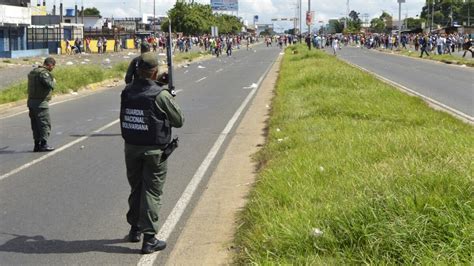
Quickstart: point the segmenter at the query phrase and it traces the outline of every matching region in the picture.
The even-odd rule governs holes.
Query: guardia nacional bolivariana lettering
[[[147,124],[145,123],[144,118],[144,111],[139,109],[134,109],[126,108],[125,110],[125,114],[123,118],[122,127],[126,129],[142,131],[148,131],[149,129]]]

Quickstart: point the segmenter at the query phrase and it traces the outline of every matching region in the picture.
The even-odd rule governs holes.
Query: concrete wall
[[[0,57],[9,58],[13,58],[32,57],[42,57],[50,55],[48,49],[35,49],[33,50],[24,50],[0,52]]]

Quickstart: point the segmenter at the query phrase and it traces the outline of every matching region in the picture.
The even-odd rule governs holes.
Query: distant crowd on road
[[[424,54],[434,53],[439,55],[446,54],[451,54],[455,52],[464,52],[462,56],[464,58],[469,51],[474,58],[474,52],[473,41],[469,35],[456,33],[448,34],[420,34],[402,34],[399,39],[397,34],[357,34],[345,35],[339,34],[315,35],[306,37],[306,43],[316,48],[331,47],[335,52],[343,46],[349,46],[347,45],[357,46],[362,48],[375,49],[379,48],[384,49],[410,49],[421,53],[420,58]]]
[[[177,38],[173,38],[173,52],[188,53],[195,47],[204,52],[208,52],[213,55],[220,56],[225,51],[228,56],[232,55],[232,50],[236,48],[240,49],[242,45],[245,45],[247,49],[249,49],[249,45],[259,40],[253,36],[231,35],[222,35],[218,37],[214,37],[209,35],[203,35],[201,36],[178,36]],[[145,38],[140,38],[136,37],[134,41],[135,47],[138,50],[142,42],[147,42],[150,46],[153,52],[158,52],[163,53],[166,49],[167,38],[163,35],[156,36],[152,35]]]

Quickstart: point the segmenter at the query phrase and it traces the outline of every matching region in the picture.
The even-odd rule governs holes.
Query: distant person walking
[[[474,59],[474,46],[473,48],[472,43],[469,38],[466,38],[463,44],[463,48],[464,52],[462,57],[464,58],[465,57],[467,52],[471,52],[471,57],[473,57]]]
[[[87,37],[85,41],[86,45],[86,53],[92,53],[91,51],[90,44],[91,40],[89,36],[88,39]]]
[[[51,99],[52,92],[55,87],[55,79],[51,73],[55,67],[56,62],[54,58],[49,57],[44,60],[43,65],[32,70],[28,75],[28,96],[27,105],[29,109],[29,114],[34,141],[34,152],[47,152],[52,151],[55,149],[47,144],[47,143],[51,130],[51,121],[49,111],[49,102]]]
[[[426,35],[420,38],[421,53],[419,57],[422,58],[424,53],[426,53],[427,56],[429,56],[429,54],[427,50],[428,42],[429,41],[427,36]]]
[[[103,44],[102,42],[103,50],[102,52],[105,54],[107,50],[107,40],[104,36],[103,38]]]
[[[339,48],[339,42],[338,38],[334,37],[332,41],[332,44],[331,45],[333,49],[333,54],[336,55],[337,55],[337,51]]]
[[[101,54],[102,53],[102,49],[103,43],[102,37],[99,37],[97,44],[98,52],[98,54]]]
[[[70,43],[68,39],[65,40],[66,50],[66,55],[71,55],[72,51],[72,48]]]

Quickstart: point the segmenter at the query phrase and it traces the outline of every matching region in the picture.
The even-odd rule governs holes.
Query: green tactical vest
[[[46,84],[53,84],[53,79],[52,75],[45,67],[39,67],[32,70],[28,75],[28,99],[37,100],[42,100],[47,101],[51,100],[52,88]]]

